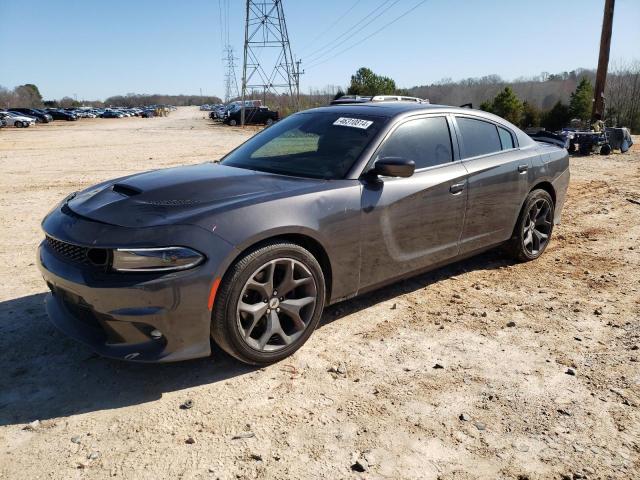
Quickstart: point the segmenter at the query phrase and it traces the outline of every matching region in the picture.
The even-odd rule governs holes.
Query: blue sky
[[[361,66],[368,66],[378,73],[390,76],[402,87],[431,83],[447,76],[456,79],[496,73],[508,79],[524,76],[596,66],[604,0],[484,0],[427,0],[409,14],[367,40],[361,40],[421,1],[415,0],[347,0],[283,0],[293,53],[301,58],[306,72],[301,78],[302,91],[332,85],[347,85],[351,74]],[[110,95],[132,93],[196,94],[200,92],[222,96],[224,92],[219,3],[229,2],[229,38],[240,64],[242,56],[244,1],[240,0],[0,0],[0,85],[11,88],[22,83],[36,83],[46,99],[77,94],[78,99],[102,99]],[[617,0],[611,50],[611,60],[640,59],[640,0]],[[352,36],[344,33],[380,5],[381,17]],[[321,56],[322,50],[315,55],[315,68],[312,53],[337,38],[345,43]],[[354,44],[345,54],[333,56]]]

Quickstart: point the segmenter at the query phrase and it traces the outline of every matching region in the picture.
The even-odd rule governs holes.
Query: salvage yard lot
[[[561,225],[557,226],[547,252],[536,262],[516,265],[495,251],[328,308],[319,328],[300,352],[278,364],[260,369],[244,366],[217,352],[212,358],[171,365],[137,365],[102,359],[59,333],[49,323],[42,307],[46,288],[35,265],[35,250],[42,237],[39,221],[66,194],[106,179],[141,171],[216,159],[256,131],[215,125],[195,108],[180,108],[165,118],[87,119],[72,123],[56,122],[27,129],[0,129],[0,262],[0,478],[350,478],[426,478],[457,479],[492,478],[640,478],[640,362],[640,144],[627,154],[571,158],[572,177]],[[190,399],[192,408],[179,408]]]

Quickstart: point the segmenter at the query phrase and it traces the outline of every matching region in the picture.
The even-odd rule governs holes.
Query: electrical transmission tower
[[[239,95],[237,80],[235,69],[235,62],[237,59],[233,54],[233,47],[228,44],[225,48],[225,57],[222,59],[225,63],[225,96],[224,101],[227,105],[232,98],[237,98]]]
[[[289,40],[283,8],[281,0],[246,0],[245,36],[242,87],[242,105],[241,122],[244,126],[244,114],[245,100],[248,95],[253,96],[255,91],[261,91],[265,100],[267,92],[275,94],[285,93],[289,95],[295,109],[298,109],[300,62],[294,62]]]

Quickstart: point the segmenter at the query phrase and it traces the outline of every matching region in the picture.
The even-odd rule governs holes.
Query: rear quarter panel
[[[560,222],[570,178],[569,155],[566,149],[561,148],[548,144],[544,144],[540,143],[537,149],[538,154],[533,159],[534,165],[532,172],[531,187],[543,182],[549,182],[552,186],[555,193],[555,206],[554,223],[559,224]]]

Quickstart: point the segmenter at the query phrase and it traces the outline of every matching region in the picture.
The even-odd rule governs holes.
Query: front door
[[[466,169],[457,159],[457,153],[452,146],[451,126],[448,117],[435,115],[411,119],[399,124],[387,137],[373,158],[400,157],[416,161],[416,170],[412,177],[406,178],[383,177],[375,181],[364,181],[362,199],[362,245],[360,283],[360,290],[377,285],[386,281],[430,266],[456,256],[463,223],[466,204]]]

